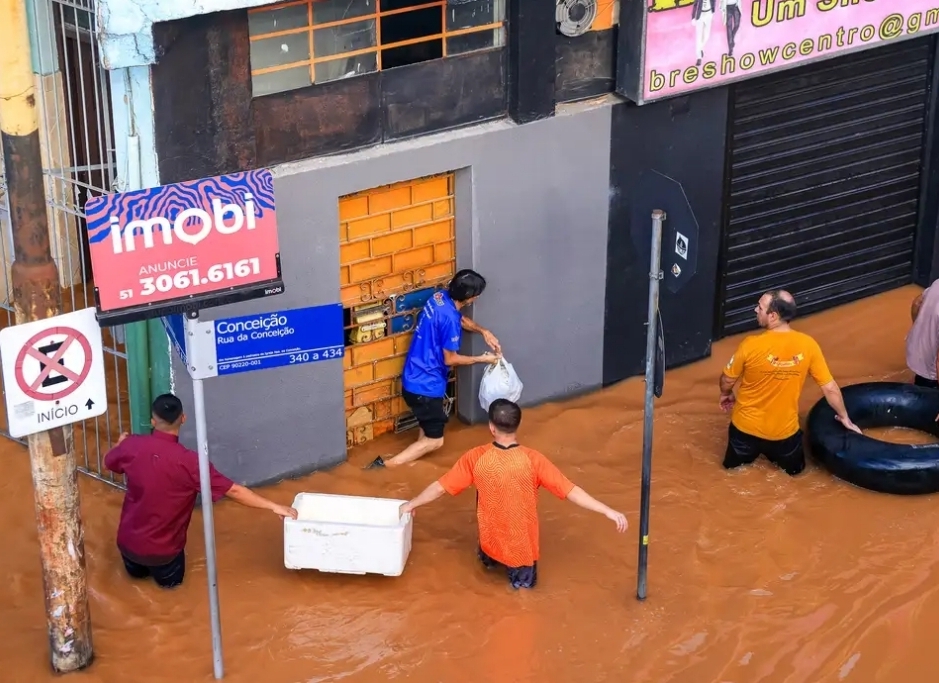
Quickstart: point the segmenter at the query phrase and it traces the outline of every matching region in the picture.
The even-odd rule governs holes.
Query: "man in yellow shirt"
[[[861,433],[846,412],[841,392],[830,372],[819,345],[808,335],[791,329],[789,324],[796,316],[796,303],[791,294],[783,290],[774,290],[762,296],[755,310],[757,320],[764,332],[745,337],[725,367],[720,379],[720,407],[725,411],[732,410],[728,443],[723,466],[730,469],[753,462],[762,454],[793,477],[805,468],[803,437],[799,422],[799,400],[806,377],[811,375],[836,413],[836,417],[847,429]],[[739,383],[736,396],[732,389]]]

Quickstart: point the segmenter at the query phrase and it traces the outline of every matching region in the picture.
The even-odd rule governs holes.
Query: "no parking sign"
[[[102,338],[94,307],[34,322],[17,325],[0,330],[0,361],[2,365],[8,423],[11,436],[18,438],[102,415],[108,410]]]

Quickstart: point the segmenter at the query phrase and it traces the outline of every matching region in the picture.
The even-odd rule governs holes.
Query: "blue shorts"
[[[512,567],[508,567],[490,557],[479,546],[477,552],[478,558],[486,569],[491,569],[502,567],[506,570],[508,579],[513,588],[517,589],[524,588],[534,588],[537,583],[537,560],[532,566]]]

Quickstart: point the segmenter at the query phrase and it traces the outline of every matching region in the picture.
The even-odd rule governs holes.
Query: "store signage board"
[[[9,432],[15,439],[103,415],[108,407],[102,335],[93,307],[41,320],[11,326],[0,330],[0,352]]]
[[[341,303],[331,304],[198,322],[193,326],[193,332],[182,349],[177,345],[177,351],[193,379],[207,379],[213,377],[342,358],[344,353],[343,309]],[[185,324],[181,316],[174,316],[163,320],[170,337]]]
[[[643,0],[629,3],[620,10],[620,30],[630,33],[620,38],[617,92],[640,104],[755,77],[797,66],[924,35],[939,31],[939,2],[928,0]]]
[[[113,325],[193,311],[284,292],[281,271],[273,178],[269,170],[264,169],[91,198],[86,204],[89,246],[94,277],[97,314],[101,324]]]

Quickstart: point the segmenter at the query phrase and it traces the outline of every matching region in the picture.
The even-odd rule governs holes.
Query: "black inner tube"
[[[807,421],[807,430],[812,456],[834,475],[855,485],[874,491],[903,495],[939,493],[939,444],[911,445],[889,443],[847,431],[835,418],[835,412],[822,398],[810,411]],[[939,410],[939,391],[899,382],[872,382],[846,386],[842,390],[846,409],[852,420],[862,429],[881,427],[905,427],[928,433],[939,438],[939,424],[935,421]]]

